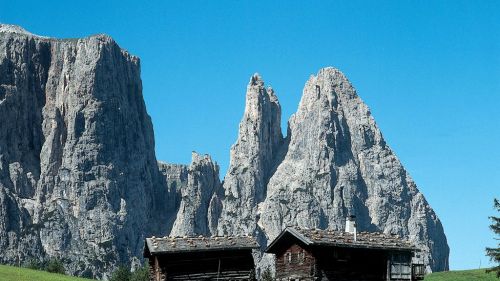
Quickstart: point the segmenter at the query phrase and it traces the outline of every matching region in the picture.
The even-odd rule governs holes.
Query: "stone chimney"
[[[346,222],[345,232],[348,233],[353,234],[354,236],[354,241],[356,241],[357,231],[356,230],[356,224],[355,219],[357,218],[353,215],[347,217]]]

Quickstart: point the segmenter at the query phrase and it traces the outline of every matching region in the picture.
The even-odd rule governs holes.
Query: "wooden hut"
[[[144,251],[144,257],[149,259],[150,281],[189,280],[255,280],[254,274],[255,268],[252,254],[252,250],[258,248],[259,246],[255,239],[249,236],[231,237],[168,237],[158,238],[154,237],[146,239]]]
[[[354,233],[323,230],[316,230],[287,227],[268,247],[265,252],[275,254],[276,258],[276,280],[338,280],[347,281],[352,280],[375,281],[397,281],[423,280],[424,265],[412,263],[412,259],[417,249],[409,242],[393,235],[385,235],[381,233],[370,233],[366,232]]]

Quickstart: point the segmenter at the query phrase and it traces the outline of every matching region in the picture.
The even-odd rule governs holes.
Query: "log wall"
[[[296,244],[294,244],[284,252],[276,257],[276,279],[281,281],[282,280],[291,280],[288,278],[296,279],[305,280],[314,280],[314,275],[316,274],[315,265],[316,260],[315,259],[311,252],[303,248]]]

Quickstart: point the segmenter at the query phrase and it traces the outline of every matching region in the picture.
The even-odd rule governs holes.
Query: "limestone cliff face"
[[[156,163],[152,125],[144,105],[140,75],[139,59],[122,50],[110,37],[103,35],[71,40],[58,40],[35,36],[17,27],[0,25],[0,117],[3,121],[0,131],[0,234],[1,262],[25,261],[32,258],[57,257],[64,258],[69,272],[88,276],[99,275],[120,263],[131,262],[141,256],[145,234],[166,231],[167,226],[154,221],[166,221],[170,211],[168,191]]]
[[[163,176],[169,196],[168,201],[162,203],[167,206],[171,213],[167,217],[169,221],[163,221],[157,222],[166,225],[166,234],[174,231],[172,228],[177,216],[182,200],[182,191],[187,187],[188,183],[188,172],[189,166],[180,164],[173,164],[161,162],[158,162],[158,166],[160,171]]]
[[[214,227],[214,223],[210,203],[214,194],[220,189],[219,168],[217,164],[213,162],[210,156],[206,155],[203,156],[193,152],[192,157],[192,161],[188,169],[187,185],[181,191],[181,202],[170,236],[188,236],[209,235]],[[218,202],[211,203],[215,206]]]
[[[281,109],[277,98],[272,89],[264,87],[264,83],[259,75],[255,74],[251,78],[247,87],[245,112],[239,128],[239,134],[237,142],[231,148],[229,169],[224,179],[224,195],[223,206],[218,226],[218,234],[249,234],[256,235],[258,231],[256,221],[258,204],[264,200],[266,196],[267,183],[275,166],[280,147],[283,142],[280,123],[281,117]]]
[[[356,214],[360,230],[394,233],[411,239],[423,249],[426,262],[432,270],[447,270],[449,250],[441,223],[400,162],[388,146],[368,109],[344,75],[336,69],[324,68],[306,83],[298,111],[290,118],[287,137],[283,138],[280,126],[281,112],[278,100],[271,87],[266,89],[259,75],[252,76],[247,88],[245,112],[240,124],[238,139],[231,149],[230,166],[222,184],[219,180],[219,167],[209,156],[194,153],[190,165],[158,163],[155,158],[153,129],[143,101],[139,59],[122,50],[109,36],[99,35],[81,39],[59,40],[32,35],[17,26],[0,25],[0,194],[0,263],[14,263],[53,257],[62,257],[70,274],[104,277],[119,264],[138,262],[141,258],[145,235],[195,235],[254,234],[264,247],[287,225],[335,229],[342,229],[347,215]]]
[[[265,110],[264,102],[257,102],[253,99],[248,99],[248,95],[259,91],[252,91],[251,82],[247,96],[247,105],[240,129],[239,138],[231,152],[231,165],[224,182],[225,195],[224,206],[219,224],[219,233],[239,234],[243,231],[259,235],[261,243],[269,243],[288,225],[297,225],[303,227],[342,230],[348,215],[356,215],[360,231],[378,231],[397,234],[411,239],[424,251],[425,261],[430,270],[447,270],[449,250],[441,223],[400,162],[385,142],[368,108],[361,100],[345,76],[338,69],[326,68],[308,80],[297,112],[290,118],[287,138],[284,142],[279,133],[267,135],[258,129],[270,124],[280,117],[264,118],[262,114],[249,114],[252,108]],[[270,149],[263,149],[261,145],[268,136],[275,136]],[[264,257],[262,264],[268,263]],[[225,225],[238,225],[232,228]],[[254,161],[264,159],[269,161]]]

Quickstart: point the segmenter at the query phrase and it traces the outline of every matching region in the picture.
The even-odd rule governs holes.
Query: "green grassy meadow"
[[[434,273],[430,274],[425,277],[425,281],[484,281],[500,281],[500,279],[496,278],[495,273],[486,273],[484,269],[478,269],[476,270],[463,270],[459,271],[439,272]]]
[[[43,271],[34,270],[30,269],[4,265],[0,265],[0,281],[88,281],[92,279],[77,278],[65,275],[50,273]],[[486,273],[484,269],[480,269],[476,270],[467,270],[459,271],[439,272],[430,274],[425,277],[425,281],[496,281],[500,281],[500,279],[497,279],[494,273]]]
[[[0,265],[0,281],[87,281],[91,279],[80,278],[68,276],[60,274],[50,273],[47,272],[12,266]]]

